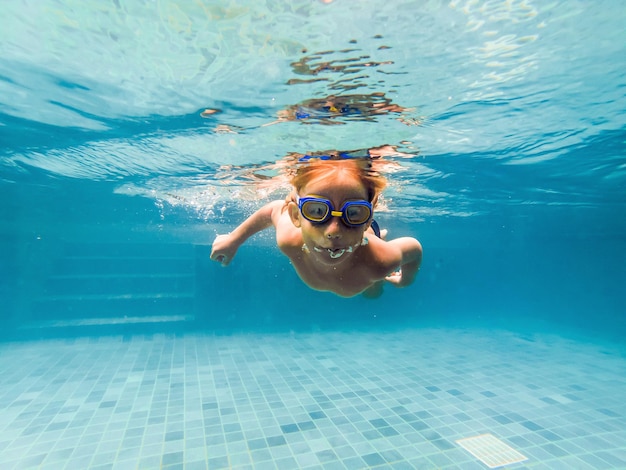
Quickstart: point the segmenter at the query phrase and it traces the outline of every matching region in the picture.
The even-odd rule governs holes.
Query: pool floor
[[[421,329],[377,332],[334,332],[275,334],[162,334],[64,339],[0,343],[0,468],[5,469],[248,469],[348,469],[371,468],[416,469],[482,469],[490,468],[456,441],[488,434],[527,459],[501,467],[544,469],[626,469],[626,357],[622,347],[547,335],[527,335],[501,330]]]

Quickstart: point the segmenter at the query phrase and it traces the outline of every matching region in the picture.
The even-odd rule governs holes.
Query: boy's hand
[[[227,266],[231,262],[237,251],[238,247],[234,242],[230,234],[225,235],[218,235],[213,243],[210,259],[219,262],[223,266]]]
[[[388,282],[395,285],[397,287],[403,287],[404,285],[402,282],[402,273],[401,269],[398,269],[387,276],[385,279]]]
[[[411,285],[415,278],[419,270],[422,259],[422,247],[418,240],[411,237],[403,237],[391,241],[390,244],[394,244],[402,250],[402,262],[400,267],[386,277],[386,281],[397,287],[405,287]]]

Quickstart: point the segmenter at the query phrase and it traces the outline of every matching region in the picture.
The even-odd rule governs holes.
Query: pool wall
[[[390,229],[390,236],[417,235],[424,247],[424,262],[416,283],[407,289],[396,289],[389,285],[381,299],[342,298],[308,289],[298,278],[288,262],[274,246],[271,229],[243,246],[232,264],[226,269],[209,260],[210,244],[216,234],[229,230],[247,214],[234,214],[220,225],[205,223],[185,208],[162,209],[146,198],[114,194],[112,183],[68,181],[38,186],[3,185],[4,200],[9,201],[2,214],[2,254],[1,321],[5,337],[34,323],[108,318],[188,316],[184,328],[201,329],[270,330],[389,327],[396,325],[477,325],[534,329],[575,329],[620,338],[626,330],[623,308],[626,295],[622,288],[626,275],[622,222],[597,208],[505,207],[498,212],[465,218],[443,217],[414,222],[393,219],[393,213],[380,213],[379,221]],[[116,329],[145,332],[146,323],[118,323]],[[35,337],[43,331],[37,328],[26,330]]]

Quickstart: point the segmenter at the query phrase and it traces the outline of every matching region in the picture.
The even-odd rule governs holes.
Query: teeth
[[[337,252],[331,251],[333,250],[328,249],[329,254],[331,258],[336,259],[341,257],[346,251],[346,249],[341,249],[341,250]]]
[[[355,248],[351,246],[347,247],[347,248],[339,250],[335,250],[328,248],[326,250],[331,258],[334,259],[340,258],[344,253],[352,253],[354,249]],[[319,253],[323,253],[321,252],[325,251],[318,247],[313,247],[314,251],[315,251]]]

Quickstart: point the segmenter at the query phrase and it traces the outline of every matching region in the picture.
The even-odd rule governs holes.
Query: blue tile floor
[[[490,433],[528,458],[505,468],[562,469],[626,469],[626,355],[623,346],[580,341],[546,335],[521,335],[507,331],[417,329],[391,332],[328,332],[305,334],[195,334],[104,337],[0,343],[0,469],[289,469],[483,469],[488,467],[456,443],[458,439]]]

